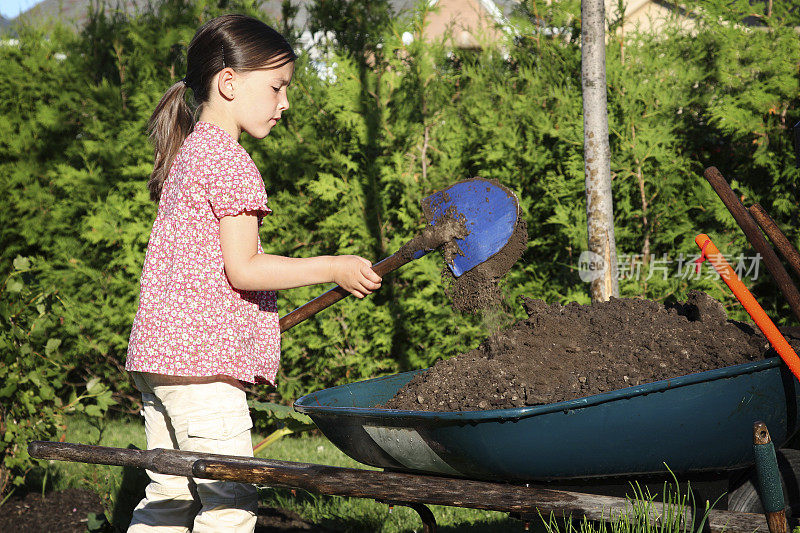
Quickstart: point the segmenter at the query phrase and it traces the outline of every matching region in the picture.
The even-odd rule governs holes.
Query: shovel
[[[519,206],[515,194],[500,184],[479,178],[472,178],[454,184],[425,198],[421,202],[423,213],[429,224],[421,233],[405,244],[394,254],[373,265],[372,270],[382,277],[411,261],[420,258],[435,249],[442,248],[447,263],[454,276],[458,277],[500,252],[509,242],[518,222]],[[279,319],[280,331],[284,332],[350,294],[343,287],[337,286]]]

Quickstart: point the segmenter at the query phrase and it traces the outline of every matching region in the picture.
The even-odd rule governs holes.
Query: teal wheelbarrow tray
[[[437,474],[511,482],[534,482],[672,473],[681,474],[740,470],[753,464],[752,425],[757,419],[766,422],[776,447],[784,445],[797,430],[800,386],[779,358],[774,358],[688,375],[563,402],[520,408],[457,412],[424,412],[382,409],[374,407],[387,401],[420,370],[343,385],[308,394],[294,402],[296,411],[309,415],[326,437],[346,454],[361,463],[396,471]]]
[[[745,513],[720,512],[716,496],[731,489],[732,474],[745,472],[754,461],[752,440],[754,419],[765,422],[776,445],[783,445],[796,430],[798,419],[798,387],[780,359],[770,359],[691,375],[564,402],[524,408],[466,412],[415,412],[375,408],[394,395],[417,372],[409,372],[310,393],[296,402],[296,409],[309,415],[333,443],[358,462],[384,468],[385,472],[246,457],[238,457],[160,449],[138,450],[55,442],[31,442],[28,448],[31,457],[144,468],[165,474],[264,484],[275,487],[298,488],[324,494],[375,499],[384,503],[409,506],[419,513],[426,531],[435,531],[435,518],[425,505],[436,504],[506,512],[527,521],[552,512],[559,516],[583,516],[593,520],[607,520],[613,509],[626,513],[630,500],[608,496],[631,496],[630,476],[651,494],[658,494],[666,467],[692,484],[693,501],[715,503],[707,521],[712,533],[766,531],[766,521],[750,503],[749,480],[734,488],[739,500],[728,498],[728,509]],[[800,498],[789,496],[790,511]],[[696,480],[706,484],[698,492]],[[693,520],[691,509],[685,520]]]

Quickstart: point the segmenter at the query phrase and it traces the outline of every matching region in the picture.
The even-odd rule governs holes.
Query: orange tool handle
[[[748,313],[776,351],[799,381],[800,379],[800,359],[757,301],[738,277],[732,268],[706,234],[700,234],[694,240],[701,249],[701,259],[704,255],[709,261]]]

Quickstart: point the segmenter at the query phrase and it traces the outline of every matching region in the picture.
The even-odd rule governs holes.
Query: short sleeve
[[[207,184],[208,198],[214,215],[218,218],[240,214],[247,211],[261,211],[260,215],[271,213],[271,209],[267,205],[268,198],[261,175],[251,158],[243,149],[233,151],[225,156],[208,162],[207,175]]]

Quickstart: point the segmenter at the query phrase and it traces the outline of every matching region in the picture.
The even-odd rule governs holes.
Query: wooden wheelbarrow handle
[[[761,500],[770,533],[788,533],[788,526],[785,511],[785,501],[782,482],[778,465],[775,448],[766,425],[763,421],[755,421],[753,428],[753,445],[755,460],[756,473]]]
[[[29,443],[30,456],[40,459],[51,459],[137,467],[167,474],[239,481],[256,481],[272,486],[295,487],[330,495],[362,497],[403,503],[436,504],[524,514],[533,517],[553,513],[557,516],[584,516],[590,520],[603,521],[629,513],[630,499],[572,492],[541,487],[420,474],[347,468],[246,457],[225,456],[173,450],[137,450],[41,441]],[[767,530],[765,515],[711,510],[706,517],[711,533],[747,533]],[[649,511],[654,521],[667,512],[666,506],[654,501]],[[688,524],[693,519],[691,510],[678,509]]]

